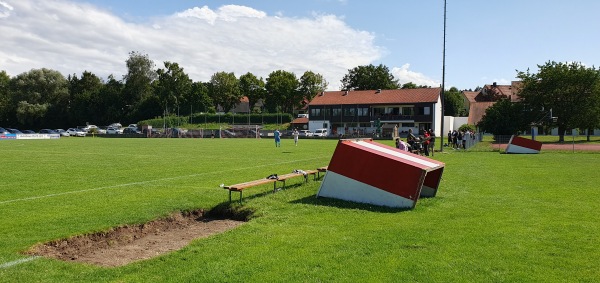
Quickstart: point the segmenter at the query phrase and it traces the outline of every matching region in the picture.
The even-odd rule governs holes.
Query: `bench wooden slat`
[[[282,188],[284,188],[286,180],[289,179],[302,176],[305,182],[309,181],[308,180],[307,176],[311,174],[313,175],[319,172],[318,170],[310,170],[306,171],[306,175],[302,173],[290,173],[278,176],[278,179],[267,179],[267,178],[236,184],[222,187],[229,191],[229,199],[231,203],[231,192],[235,191],[240,193],[240,199],[239,201],[241,205],[242,196],[242,192],[244,189],[265,184],[274,183],[273,191],[276,191],[276,181],[284,182]]]
[[[226,186],[224,188],[229,190],[238,191],[255,186],[266,184],[273,183],[277,181],[276,179],[268,179],[264,178],[266,179],[261,179],[232,185]]]

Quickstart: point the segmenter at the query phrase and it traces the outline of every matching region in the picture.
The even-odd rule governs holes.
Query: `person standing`
[[[429,147],[430,141],[430,134],[427,130],[423,130],[423,142],[424,152],[426,156],[429,156],[429,151],[430,145]]]
[[[436,137],[434,131],[431,130],[433,129],[429,129],[429,136],[430,134],[429,141],[429,149],[430,147],[431,156],[434,156],[435,146],[435,139]]]
[[[294,137],[294,141],[296,147],[298,142],[299,133],[297,129],[294,129],[293,133],[292,134]]]
[[[274,132],[275,143],[276,147],[280,147],[281,134],[277,128]]]

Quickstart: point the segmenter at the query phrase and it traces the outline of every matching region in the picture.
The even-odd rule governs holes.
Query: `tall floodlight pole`
[[[444,100],[445,78],[445,55],[446,47],[445,49],[446,41],[446,0],[444,0],[444,8],[443,31],[443,55],[442,78],[442,82],[440,98],[441,100],[441,122],[440,145],[440,152],[443,152],[443,148],[444,142],[443,143],[445,133],[444,132]]]

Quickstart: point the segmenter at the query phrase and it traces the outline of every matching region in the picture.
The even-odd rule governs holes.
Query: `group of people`
[[[409,129],[407,137],[407,142],[402,141],[399,137],[396,140],[396,148],[407,151],[415,153],[422,155],[429,156],[429,155],[433,156],[435,143],[435,132],[430,129],[428,130],[423,129],[419,135],[417,136],[414,135],[412,129]]]
[[[281,147],[281,134],[279,130],[277,128],[274,132],[275,146],[277,147]],[[298,143],[299,133],[299,132],[296,127],[296,129],[293,130],[292,135],[294,138],[294,143],[296,147]]]
[[[454,149],[466,149],[467,147],[467,143],[476,141],[475,140],[475,134],[474,132],[469,130],[465,131],[459,131],[453,130],[455,131],[449,131],[448,134],[448,146],[450,146]]]

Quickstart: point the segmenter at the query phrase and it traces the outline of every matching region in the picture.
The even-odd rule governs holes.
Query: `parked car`
[[[38,132],[41,134],[60,134],[54,130],[50,129],[42,129]]]
[[[56,129],[54,130],[62,136],[65,136],[66,137],[71,135],[66,131],[63,129]]]
[[[10,133],[7,129],[0,127],[0,134],[8,134]]]
[[[129,124],[127,128],[132,128],[136,130],[138,129],[138,125],[136,124]]]
[[[87,134],[87,132],[81,129],[77,128],[70,128],[66,130],[69,134],[70,136],[85,137]]]
[[[311,131],[307,130],[300,130],[299,133],[300,131],[300,136],[311,137],[314,135]]]
[[[6,128],[6,131],[7,129],[9,133],[14,134],[22,134],[22,132],[20,130],[11,128]]]
[[[111,124],[107,127],[120,128],[118,129],[122,128],[122,124],[118,123],[113,123]]]
[[[123,134],[123,129],[115,127],[108,127],[106,130],[106,134]]]
[[[328,130],[324,128],[320,129],[316,129],[313,135],[313,136],[318,137],[316,136],[321,137],[327,137],[328,135]]]
[[[96,129],[96,133],[99,134],[106,134],[107,132],[106,133],[106,128],[104,127],[99,127]]]
[[[95,125],[88,125],[82,128],[82,129],[89,133],[92,131],[94,131],[99,128]]]
[[[36,132],[32,130],[23,130],[22,133],[25,134],[36,134]]]
[[[139,134],[142,132],[137,131],[137,129],[129,127],[125,128],[122,131],[123,134]]]

